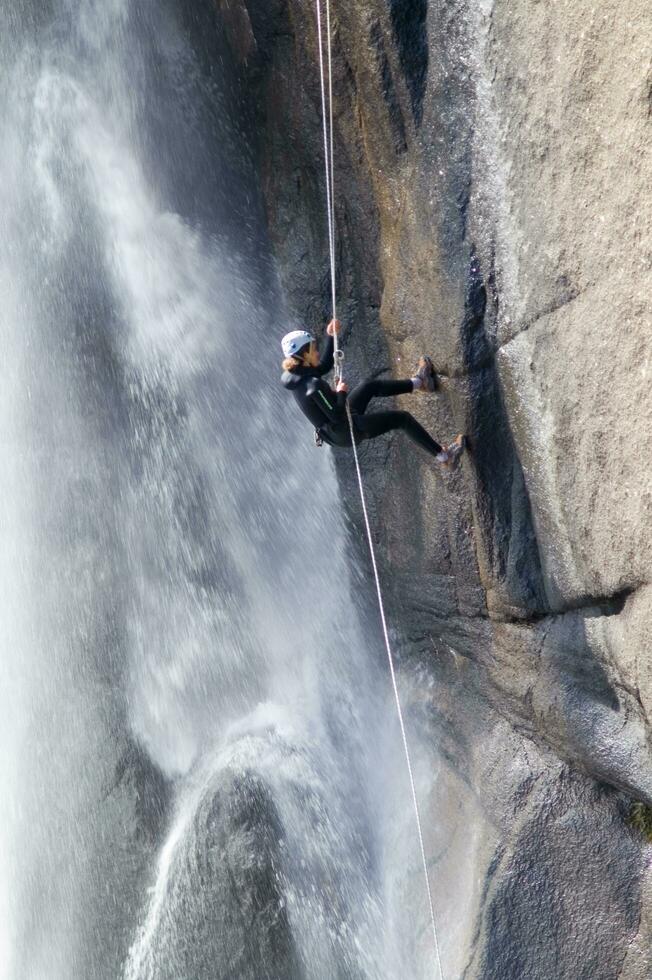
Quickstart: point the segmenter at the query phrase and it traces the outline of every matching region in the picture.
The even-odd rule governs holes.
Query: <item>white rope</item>
[[[391,646],[367,506],[351,411],[347,401],[346,410],[352,444],[360,496],[372,565],[387,656],[409,779],[427,895],[436,959],[440,977],[444,980],[432,894],[430,884],[417,794],[397,681],[394,658]],[[332,76],[330,0],[326,0],[326,13],[328,68],[328,88],[330,133],[327,121],[326,94],[321,13],[321,0],[316,0],[316,6],[322,109],[330,265],[333,320],[336,316],[335,220],[334,197],[334,162]],[[336,378],[341,378],[341,354],[338,358],[339,348],[338,337],[335,332],[334,339]]]
[[[336,269],[335,224],[334,141],[333,110],[332,56],[331,29],[330,0],[326,0],[328,71],[329,135],[330,157],[331,218],[330,225],[331,240],[330,245],[331,269],[332,304],[333,318],[336,318]]]
[[[331,43],[330,0],[326,0],[326,14],[328,65],[328,93],[330,109],[330,134],[326,108],[326,92],[321,9],[321,0],[316,0],[316,10],[320,74],[323,130],[325,174],[330,270],[332,318],[336,319],[337,314],[336,291],[335,217],[334,199],[333,134],[332,64]],[[334,345],[335,376],[338,381],[341,376],[341,356],[338,336],[336,332],[333,337]]]
[[[367,507],[351,412],[347,402],[346,407],[351,436],[360,495],[373,571],[383,632],[397,712],[410,784],[428,902],[436,957],[440,976],[444,980],[444,975],[441,960],[435,915],[427,865],[419,806],[401,703],[398,688],[394,661],[387,624],[381,587]]]

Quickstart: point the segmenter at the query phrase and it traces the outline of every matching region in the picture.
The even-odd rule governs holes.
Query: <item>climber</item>
[[[295,330],[285,335],[281,341],[284,356],[282,382],[285,387],[292,391],[301,409],[315,428],[315,439],[317,446],[324,442],[333,446],[344,447],[351,446],[351,436],[346,410],[348,387],[341,379],[337,384],[335,392],[322,378],[334,367],[334,335],[340,333],[340,323],[335,318],[327,326],[328,341],[321,359],[315,338],[304,330]],[[410,414],[404,411],[387,411],[364,414],[373,397],[386,397],[418,391],[433,392],[436,386],[435,372],[430,357],[421,357],[414,377],[408,380],[367,380],[356,386],[348,398],[356,442],[371,439],[396,429],[404,430],[409,437],[447,469],[453,469],[457,464],[465,445],[465,436],[459,435],[447,446],[440,446]]]

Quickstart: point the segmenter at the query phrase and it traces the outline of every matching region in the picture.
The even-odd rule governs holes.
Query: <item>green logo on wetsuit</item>
[[[332,411],[333,409],[332,405],[330,404],[321,391],[318,392],[318,393],[328,408]]]

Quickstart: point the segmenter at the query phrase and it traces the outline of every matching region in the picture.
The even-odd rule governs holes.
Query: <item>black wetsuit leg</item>
[[[412,380],[385,380],[371,379],[363,382],[356,386],[348,397],[348,404],[352,414],[364,413],[371,399],[375,397],[389,397],[397,395],[411,393],[413,389]]]
[[[369,415],[364,414],[372,397],[389,397],[413,392],[412,380],[380,380],[376,379],[363,382],[354,388],[348,398],[348,402],[353,418],[355,429],[362,439],[370,439],[398,429],[402,430],[416,443],[427,452],[435,457],[443,449],[409,413],[402,411],[375,412]]]
[[[389,411],[368,414],[357,414],[353,416],[355,430],[364,439],[374,438],[391,431],[399,429],[403,431],[418,445],[431,455],[436,457],[443,449],[414,418],[411,414],[403,411]]]

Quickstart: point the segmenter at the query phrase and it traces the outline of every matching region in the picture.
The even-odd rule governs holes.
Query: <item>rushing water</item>
[[[234,125],[227,73],[217,56],[209,73],[190,43],[213,24],[208,2],[198,25],[172,3],[135,4],[127,0],[57,0],[33,6],[10,0],[0,9],[0,49],[3,92],[0,156],[0,325],[3,362],[0,415],[1,645],[0,977],[4,980],[147,980],[246,977],[372,978],[398,975],[390,883],[403,880],[386,853],[387,802],[407,789],[387,747],[386,679],[372,661],[351,597],[352,583],[330,457],[296,440],[297,422],[277,383],[278,338],[287,327],[278,307],[245,140]],[[112,790],[125,746],[132,738],[173,787],[162,839],[149,852]],[[418,856],[403,844],[395,859],[418,868]]]

